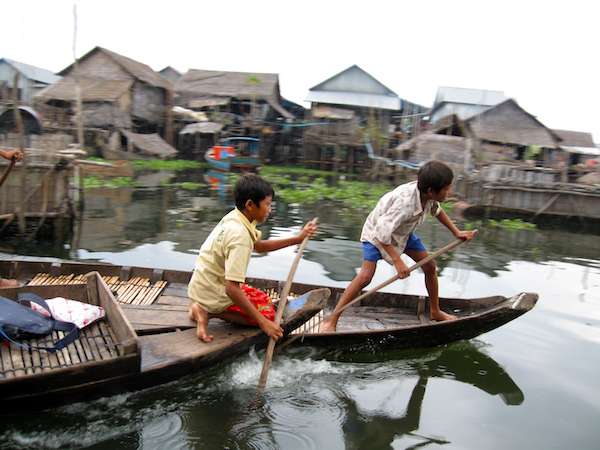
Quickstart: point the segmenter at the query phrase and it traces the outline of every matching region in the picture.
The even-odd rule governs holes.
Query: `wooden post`
[[[172,146],[174,146],[173,119],[173,113],[172,111],[174,102],[173,101],[173,91],[170,89],[166,89],[166,104],[165,127],[165,138],[166,142]]]
[[[27,164],[27,158],[25,157],[23,124],[19,106],[18,85],[20,77],[19,72],[17,72],[14,77],[13,94],[13,105],[15,125],[19,141],[19,149],[23,154],[23,158],[21,162],[20,184],[19,195],[19,204],[16,209],[18,220],[18,225],[20,234],[24,234],[26,230],[26,220],[25,218],[26,204],[25,200]]]
[[[76,86],[76,115],[77,137],[78,144],[80,149],[83,150],[84,148],[83,113],[82,104],[82,98],[81,87],[79,78],[78,63],[78,59],[76,55],[77,27],[77,7],[74,3],[73,8],[74,25],[73,32],[73,46],[74,68],[74,75]]]

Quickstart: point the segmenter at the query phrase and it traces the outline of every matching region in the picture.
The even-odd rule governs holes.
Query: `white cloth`
[[[71,300],[65,299],[61,297],[46,300],[50,311],[31,301],[31,308],[35,311],[47,317],[52,317],[57,320],[73,323],[80,329],[105,316],[105,311],[102,307]]]
[[[437,216],[441,209],[438,201],[428,200],[423,208],[421,204],[420,193],[417,187],[417,181],[401,185],[382,196],[373,210],[368,216],[363,227],[360,238],[361,242],[369,242],[378,248],[387,262],[393,264],[391,258],[380,244],[393,245],[400,255],[404,252],[409,235],[424,221],[426,213]]]

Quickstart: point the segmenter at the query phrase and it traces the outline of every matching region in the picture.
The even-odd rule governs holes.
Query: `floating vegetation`
[[[196,190],[200,188],[205,186],[205,184],[196,182],[194,182],[186,181],[188,182],[174,183],[170,185],[173,186],[186,190]]]
[[[202,168],[207,167],[207,163],[199,161],[189,160],[163,160],[154,159],[150,160],[133,160],[132,163],[135,170],[160,170],[175,171]]]
[[[282,167],[264,167],[261,171],[261,176],[271,183],[275,187],[276,197],[289,204],[294,203],[313,204],[323,201],[338,201],[348,208],[353,209],[372,209],[382,195],[391,190],[391,186],[383,183],[374,183],[357,181],[335,180],[328,182],[328,178],[314,175],[315,173],[325,174],[329,177],[335,175],[330,172],[318,171],[309,171],[305,169]],[[237,175],[230,175],[229,180],[233,185],[237,179]]]
[[[482,220],[472,222],[470,221],[465,223],[464,228],[467,230],[471,230],[479,228],[483,226],[494,228],[500,228],[508,230],[533,230],[537,229],[536,224],[524,221],[520,219],[504,219],[500,220],[490,219],[485,221],[480,221]]]
[[[520,219],[507,219],[497,220],[491,219],[486,223],[493,227],[497,227],[505,229],[516,230],[534,230],[538,227],[533,223],[527,222]]]
[[[131,177],[125,177],[103,178],[98,177],[94,176],[88,176],[84,178],[84,189],[103,188],[111,188],[132,187],[136,185],[135,180]]]
[[[294,166],[262,166],[260,169],[260,175],[264,177],[271,175],[282,174],[292,174],[304,176],[312,175],[313,176],[320,176],[331,177],[339,175],[334,172],[322,170],[310,169],[302,167]]]

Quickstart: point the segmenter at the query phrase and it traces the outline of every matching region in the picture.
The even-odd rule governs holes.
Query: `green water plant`
[[[103,188],[112,188],[129,187],[133,187],[136,185],[135,180],[131,177],[125,177],[103,178],[98,177],[94,176],[88,176],[84,178],[84,189]]]
[[[511,230],[534,230],[537,228],[536,224],[524,221],[520,219],[507,219],[497,220],[491,219],[487,221],[489,226]]]
[[[205,162],[190,160],[160,160],[156,159],[144,160],[141,159],[137,160],[133,160],[132,163],[135,170],[152,170],[159,171],[157,170],[175,171],[192,169],[203,168],[207,166]]]

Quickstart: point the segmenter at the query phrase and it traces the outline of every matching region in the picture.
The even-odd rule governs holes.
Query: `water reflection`
[[[285,353],[272,368],[276,379],[289,379],[295,382],[269,388],[262,402],[256,402],[255,382],[258,376],[261,361],[254,355],[211,378],[192,396],[190,388],[185,388],[188,398],[179,410],[182,431],[187,437],[189,445],[199,448],[258,448],[262,449],[289,448],[339,448],[342,441],[346,448],[389,448],[400,440],[407,445],[402,448],[417,448],[432,444],[442,445],[450,443],[450,438],[437,436],[420,429],[428,384],[433,378],[468,384],[491,396],[498,396],[505,405],[521,405],[525,395],[507,372],[492,358],[485,353],[481,341],[459,343],[428,352],[401,352],[396,355],[353,354],[341,366],[318,362],[319,353],[305,349]],[[181,392],[169,398],[182,400],[186,397]]]
[[[419,432],[423,403],[429,378],[445,378],[468,384],[492,396],[498,395],[506,405],[521,405],[524,400],[524,394],[506,371],[492,358],[484,353],[480,348],[482,344],[476,341],[465,341],[410,360],[410,365],[417,377],[404,408],[394,405],[390,407],[396,397],[401,398],[402,383],[391,384],[391,390],[382,389],[381,383],[385,380],[375,379],[346,389],[346,395],[340,399],[344,403],[345,417],[343,427],[347,448],[392,448],[392,443],[406,437],[409,444],[408,448],[417,448],[433,444],[443,445],[451,442],[445,438],[437,436],[428,436]],[[370,405],[376,405],[370,409],[360,406],[368,397]],[[390,414],[390,409],[394,411],[403,410],[401,415]],[[356,354],[352,359],[356,361]]]

